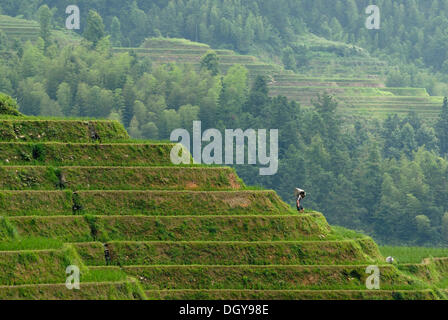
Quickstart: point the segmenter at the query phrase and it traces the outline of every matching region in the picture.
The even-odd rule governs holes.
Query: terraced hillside
[[[2,15],[0,13],[0,31],[4,33],[9,40],[31,41],[33,42],[40,37],[40,27],[38,21],[29,20]],[[80,37],[76,35],[76,33],[66,30],[53,30],[52,35],[53,39],[59,42],[64,44],[76,42],[80,42]]]
[[[311,54],[308,64],[302,67],[298,73],[284,70],[280,64],[266,63],[253,56],[238,54],[230,50],[215,50],[219,56],[221,71],[226,72],[232,65],[239,64],[243,65],[248,69],[251,80],[258,75],[268,76],[271,95],[284,95],[299,102],[306,107],[311,105],[317,94],[328,93],[333,95],[340,101],[340,111],[346,116],[363,116],[383,118],[392,113],[404,115],[413,110],[428,119],[434,119],[439,112],[443,101],[443,97],[431,97],[424,88],[385,88],[385,76],[394,68],[385,62],[371,56],[362,49],[339,42],[330,41],[311,34],[300,36],[299,41],[310,50]],[[198,68],[201,57],[211,48],[207,45],[182,39],[153,38],[147,40],[138,48],[114,48],[114,52],[123,52],[134,51],[138,54],[150,56],[155,63],[166,63],[173,62],[193,64]],[[35,41],[40,35],[39,22],[0,15],[0,31],[4,32],[9,40]],[[61,44],[78,43],[81,38],[76,33],[65,30],[52,30],[52,38]]]
[[[434,299],[446,297],[442,291],[433,289],[430,279],[414,270],[401,271],[393,265],[386,265],[376,245],[371,239],[347,230],[330,227],[322,214],[316,212],[296,213],[272,191],[249,189],[230,168],[195,166],[173,167],[169,161],[172,144],[132,142],[122,126],[116,122],[102,121],[57,121],[10,117],[0,121],[0,299]],[[366,290],[366,266],[378,265],[381,271],[381,290]],[[76,264],[81,270],[81,290],[66,288],[66,267]]]
[[[412,110],[429,119],[434,119],[440,111],[443,97],[431,97],[424,88],[386,88],[385,81],[387,73],[394,68],[379,59],[371,57],[362,49],[330,41],[310,35],[302,38],[303,44],[308,47],[312,54],[308,64],[301,69],[299,73],[284,70],[280,65],[265,63],[253,56],[241,55],[229,50],[215,50],[220,60],[221,71],[225,72],[234,64],[244,65],[249,71],[251,80],[258,75],[264,75],[269,79],[270,93],[274,95],[281,94],[299,102],[304,106],[310,106],[317,95],[325,92],[333,95],[339,100],[342,113],[347,116],[356,115],[380,117],[385,117],[390,113],[405,114]],[[164,63],[175,62],[192,64],[199,68],[200,59],[211,48],[207,45],[180,39],[155,38],[146,40],[140,48],[114,48],[115,52],[125,52],[133,50],[140,55],[147,55],[156,63]],[[341,51],[340,54],[329,53],[332,51]],[[345,54],[348,50],[353,53]]]
[[[10,38],[18,38],[24,40],[33,40],[38,37],[39,37],[40,31],[39,23],[35,21],[17,18],[9,17],[11,16],[0,15],[0,30],[6,34]]]

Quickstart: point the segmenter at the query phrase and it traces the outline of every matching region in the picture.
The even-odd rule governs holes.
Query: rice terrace
[[[253,0],[122,1],[111,4],[106,1],[0,0],[0,300],[178,300],[182,301],[363,300],[448,300],[448,44],[445,28],[448,23],[448,0],[422,2],[414,0],[357,1]],[[215,316],[217,307],[189,303],[176,310],[179,316]],[[232,315],[267,314],[268,308],[250,304],[227,306],[221,311]]]
[[[440,258],[395,265],[387,265],[378,247],[369,237],[340,228],[330,227],[321,213],[311,211],[299,216],[272,191],[252,190],[231,169],[198,165],[180,167],[171,165],[169,159],[170,143],[143,143],[131,140],[122,126],[118,122],[105,121],[47,120],[9,117],[0,120],[2,160],[1,175],[0,209],[2,213],[0,232],[3,240],[1,244],[1,299],[277,299],[422,299],[445,298],[444,287],[435,284],[444,280],[448,259]],[[382,290],[365,289],[366,267],[373,264],[380,265]],[[67,290],[65,268],[69,265],[77,265],[81,268],[80,290]],[[92,132],[101,139],[101,143],[92,140]]]

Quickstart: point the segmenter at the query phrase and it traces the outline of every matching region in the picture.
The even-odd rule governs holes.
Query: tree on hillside
[[[236,125],[239,113],[241,112],[247,96],[248,69],[240,65],[233,65],[222,79],[222,89],[219,98],[219,108],[217,116],[217,119],[221,120],[229,127]]]
[[[406,123],[403,127],[400,133],[401,150],[410,158],[412,157],[412,152],[416,151],[417,149],[417,143],[415,137],[415,132],[413,127],[408,123]]]
[[[208,70],[214,77],[220,73],[219,66],[219,59],[215,51],[209,51],[202,57],[201,62],[201,70],[206,69],[204,70]]]
[[[336,112],[338,105],[337,101],[329,94],[326,93],[322,95],[318,95],[318,99],[313,102],[314,107],[321,118],[323,126],[320,130],[321,130],[322,136],[328,144],[334,145],[338,144],[340,136],[340,123],[339,118]]]
[[[68,83],[64,82],[62,82],[58,87],[57,92],[56,94],[58,103],[60,106],[64,114],[67,115],[71,113],[72,105],[72,94],[71,89]]]
[[[127,77],[126,82],[123,88],[123,92],[122,92],[124,100],[124,104],[122,107],[122,115],[123,123],[125,127],[129,127],[130,124],[134,115],[134,104],[136,99],[136,95],[134,87],[134,82],[132,78],[133,77]]]
[[[87,84],[82,82],[78,84],[78,86],[75,98],[75,106],[72,111],[74,116],[87,117],[89,112],[89,88]]]
[[[439,116],[439,119],[436,126],[436,133],[439,140],[440,152],[442,155],[446,155],[448,152],[448,99],[446,96],[443,103],[442,110]]]
[[[135,115],[130,122],[128,130],[130,135],[134,137],[136,139],[140,139],[142,138],[142,134],[139,128],[140,125],[138,120],[137,119]]]
[[[150,139],[158,139],[159,135],[159,130],[157,126],[154,122],[148,122],[148,123],[142,126],[142,133],[145,138]]]
[[[105,35],[104,26],[103,21],[101,17],[96,11],[90,9],[89,14],[87,20],[87,26],[85,31],[84,32],[84,38],[89,41],[92,42],[95,47],[98,43]]]
[[[193,106],[189,104],[187,105],[181,106],[178,111],[181,123],[181,127],[186,129],[190,132],[192,132],[192,129],[193,121],[201,120],[199,118],[199,113],[200,107],[198,106]]]
[[[377,209],[378,197],[377,193],[372,190],[381,190],[382,188],[383,178],[380,165],[381,158],[379,149],[376,143],[372,142],[362,146],[360,150],[362,155],[357,161],[356,166],[353,171],[353,177],[352,181],[354,182],[357,193],[355,197],[365,209],[368,217],[373,215]]]
[[[430,236],[431,230],[431,222],[429,218],[425,215],[419,215],[415,217],[415,222],[418,234],[424,240]]]
[[[382,238],[387,240],[392,239],[395,237],[396,226],[398,221],[397,217],[399,217],[402,210],[400,203],[398,201],[402,195],[402,194],[395,185],[392,177],[386,173],[383,178],[382,184],[380,189],[381,193],[375,197],[377,197],[377,203],[374,207],[375,213],[374,220],[374,226],[376,234]]]
[[[161,138],[165,139],[169,138],[171,133],[173,130],[181,127],[181,122],[180,115],[173,109],[167,109],[162,112],[161,119]]]
[[[28,78],[19,82],[18,92],[20,99],[19,98],[20,106],[20,111],[27,115],[39,115],[41,110],[42,101],[47,101],[48,96],[45,91],[44,85],[38,81],[33,78]]]
[[[9,115],[18,116],[22,115],[18,112],[18,106],[16,100],[7,95],[0,92],[0,115]]]
[[[45,58],[40,49],[35,46],[33,46],[29,43],[26,43],[24,51],[23,56],[21,60],[21,73],[25,78],[32,77],[43,74],[43,71],[45,67],[43,64]]]
[[[356,23],[359,16],[359,11],[355,0],[347,0],[346,3],[346,7],[344,11],[345,13],[344,17],[345,19],[346,25],[352,30],[357,27]]]
[[[126,45],[137,44],[144,40],[148,35],[148,21],[154,24],[154,21],[148,20],[147,14],[139,8],[139,4],[134,0],[127,1],[130,4],[126,4],[126,9],[122,11],[126,13],[124,18],[121,14],[120,18],[123,23],[123,28],[127,28],[130,32],[129,39],[124,39]],[[174,21],[179,20],[175,18],[176,19],[166,19],[165,23],[169,26],[174,26]],[[156,12],[160,12],[156,9],[154,13],[155,13],[157,21],[164,20],[162,19],[158,20],[159,16]],[[138,2],[142,3],[142,1],[138,1]]]
[[[410,76],[397,70],[392,70],[388,75],[386,81],[386,85],[389,87],[406,87],[410,85]]]
[[[294,52],[291,47],[288,47],[284,49],[282,53],[282,61],[284,65],[285,69],[295,71],[297,66],[297,63],[295,57]]]
[[[44,5],[39,8],[38,12],[40,27],[40,35],[44,42],[44,51],[46,52],[47,48],[50,46],[51,42],[51,27],[52,13],[48,6]]]
[[[246,112],[248,112],[254,115],[261,111],[264,106],[269,102],[268,89],[266,80],[264,76],[257,76],[251,89],[249,95],[247,102],[245,103],[244,110]]]
[[[112,20],[111,25],[111,44],[118,47],[121,46],[122,33],[121,32],[121,24],[118,18],[116,17],[115,16]]]

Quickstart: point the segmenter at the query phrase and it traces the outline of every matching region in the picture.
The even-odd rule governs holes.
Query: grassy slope
[[[0,118],[0,141],[10,141],[17,142],[22,141],[43,142],[47,141],[70,142],[93,142],[92,133],[96,133],[102,142],[113,141],[120,141],[129,139],[129,136],[121,124],[114,121],[104,121],[96,120],[92,121],[82,120],[72,120],[36,119],[30,118],[25,119],[7,118]]]
[[[171,165],[170,156],[170,152],[175,144],[139,144],[133,143],[129,144],[123,143],[117,144],[103,143],[99,144],[77,143],[20,143],[0,142],[0,155],[1,153],[0,165],[40,165],[63,166],[77,165],[78,166],[94,166],[98,165],[107,166],[152,166]]]
[[[308,289],[365,290],[365,279],[369,276],[365,272],[367,265],[359,265],[329,266],[321,265],[305,266],[301,265],[297,266],[256,266],[252,265],[248,266],[241,265],[237,266],[209,266],[123,266],[125,272],[141,279],[144,290],[159,289],[227,289],[252,290],[287,290]],[[381,266],[381,287],[387,290],[412,289],[416,288],[421,289],[425,287],[423,281],[415,280],[402,274],[394,266]]]
[[[426,258],[434,257],[435,258],[448,256],[448,248],[439,248],[417,247],[401,247],[387,246],[383,246],[379,248],[381,252],[384,256],[393,256],[397,263],[405,264],[408,263],[420,263]]]
[[[0,299],[5,300],[86,300],[123,300],[146,299],[146,296],[136,281],[103,282],[80,283],[80,290],[68,290],[64,284],[49,284],[12,286],[0,286]]]
[[[118,265],[180,265],[184,264],[233,265],[267,265],[271,264],[286,265],[339,264],[379,262],[379,255],[367,256],[358,243],[362,241],[372,241],[369,239],[362,240],[285,242],[281,241],[271,242],[267,241],[259,242],[216,242],[212,241],[202,242],[191,241],[187,242],[114,242],[108,243],[112,263]]]
[[[139,215],[174,216],[191,215],[192,211],[196,215],[255,215],[259,214],[270,215],[285,214],[293,212],[289,206],[282,202],[274,191],[260,191],[256,190],[236,191],[171,191],[125,190],[113,191],[109,190],[79,191],[75,192],[71,190],[57,191],[28,190],[10,191],[0,191],[0,210],[6,216],[46,216],[69,215],[74,214],[73,206],[78,205],[78,214],[107,215]]]
[[[244,187],[232,168],[188,167],[190,168],[172,167],[58,167],[34,166],[2,166],[0,170],[0,188],[4,190],[54,190],[58,189],[85,190],[158,190],[162,189],[171,190],[238,190]]]
[[[330,232],[324,218],[312,215],[295,216],[291,215],[285,216],[270,216],[186,216],[176,217],[126,216],[90,216],[36,217],[18,217],[3,219],[8,221],[9,228],[0,225],[0,234],[4,234],[4,238],[15,239],[10,230],[11,227],[20,237],[47,237],[69,242],[82,242],[95,240],[108,241],[116,240],[125,241],[157,241],[161,240],[178,241],[204,241],[208,240],[219,241],[278,241],[317,240],[325,238]]]
[[[187,300],[280,300],[430,300],[439,299],[440,297],[435,291],[429,290],[395,290],[391,291],[379,290],[362,291],[358,290],[145,290],[146,294],[149,299]]]

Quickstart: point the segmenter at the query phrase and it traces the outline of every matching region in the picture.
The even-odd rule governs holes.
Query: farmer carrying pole
[[[303,213],[304,211],[304,209],[302,205],[302,201],[306,196],[306,192],[303,190],[299,188],[295,188],[295,191],[294,191],[296,199],[296,206],[299,213]]]

